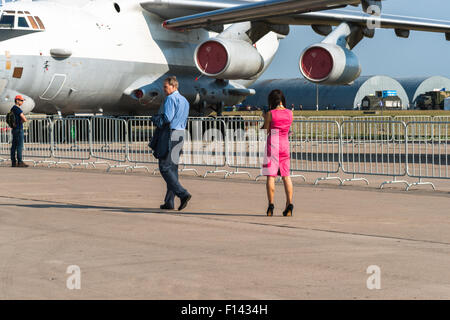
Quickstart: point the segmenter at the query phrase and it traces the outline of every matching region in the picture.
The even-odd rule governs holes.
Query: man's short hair
[[[169,85],[173,86],[178,89],[179,84],[177,79],[176,76],[171,76],[167,77],[164,81],[164,82],[169,84]]]

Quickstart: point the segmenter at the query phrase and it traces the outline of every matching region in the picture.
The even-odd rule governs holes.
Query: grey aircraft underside
[[[268,68],[276,53],[280,42],[289,32],[289,25],[310,25],[315,32],[324,36],[324,40],[305,49],[300,56],[299,68],[302,75],[309,81],[322,84],[345,85],[359,77],[361,68],[358,58],[351,50],[365,38],[372,38],[377,28],[391,28],[400,37],[408,37],[411,30],[442,33],[450,41],[450,22],[425,19],[380,15],[382,1],[372,0],[280,0],[258,1],[228,0],[215,1],[199,0],[150,0],[84,1],[51,0],[47,1],[22,1],[3,3],[0,25],[0,114],[7,114],[17,93],[26,97],[23,109],[27,112],[52,114],[97,113],[116,115],[149,115],[157,112],[164,98],[162,87],[164,78],[176,74],[180,83],[180,91],[191,102],[191,115],[207,114],[214,110],[220,112],[223,106],[237,104],[256,91],[247,88]],[[338,9],[347,5],[361,6],[363,13]]]

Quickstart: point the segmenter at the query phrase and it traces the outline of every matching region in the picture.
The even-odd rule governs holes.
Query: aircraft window
[[[18,14],[23,14],[23,11],[18,11]]]
[[[44,30],[45,28],[45,27],[40,18],[36,16],[34,16],[35,19],[39,25],[40,28]]]
[[[30,14],[30,12],[29,11],[25,11],[24,10],[25,14]]]
[[[11,15],[3,15],[0,20],[0,27],[7,28],[7,27],[12,28],[14,27],[14,22],[15,16]]]
[[[18,27],[29,28],[29,26],[24,17],[19,17],[18,22]]]
[[[6,10],[3,12],[10,14],[15,14],[15,11],[12,11]]]
[[[35,29],[39,29],[38,26],[33,18],[34,17],[28,16],[28,19],[34,30]]]

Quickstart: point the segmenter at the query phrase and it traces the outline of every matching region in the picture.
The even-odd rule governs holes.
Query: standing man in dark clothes
[[[12,167],[29,167],[22,160],[22,154],[24,143],[24,136],[23,123],[27,121],[26,117],[20,107],[21,107],[25,99],[20,95],[15,96],[15,104],[11,110],[14,114],[16,123],[16,127],[12,131],[13,138],[12,142],[11,151],[11,157]],[[16,159],[16,152],[17,154],[17,162]]]
[[[188,191],[181,186],[178,179],[178,167],[179,159],[184,142],[184,137],[189,111],[189,102],[178,91],[178,80],[173,76],[164,80],[164,92],[167,97],[164,102],[164,106],[163,113],[170,125],[170,137],[169,152],[163,158],[159,158],[159,170],[167,185],[167,190],[164,202],[159,208],[171,210],[174,209],[174,196],[180,197],[180,205],[178,210],[183,210],[186,206],[191,197]]]

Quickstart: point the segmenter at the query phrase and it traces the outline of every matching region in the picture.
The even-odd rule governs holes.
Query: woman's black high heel
[[[274,206],[274,204],[269,204],[269,206],[267,210],[267,216],[273,216]]]
[[[292,216],[293,214],[293,206],[294,208],[293,204],[289,204],[283,212],[283,216]]]

